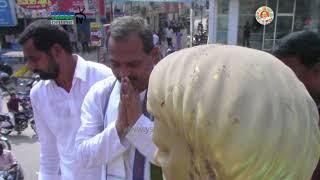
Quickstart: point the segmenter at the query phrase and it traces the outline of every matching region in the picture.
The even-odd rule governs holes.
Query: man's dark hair
[[[4,146],[1,142],[0,144],[0,150],[3,150],[4,148]]]
[[[72,49],[70,41],[68,34],[61,26],[57,25],[50,24],[50,20],[38,20],[27,26],[27,27],[20,36],[18,42],[23,45],[24,43],[30,39],[33,39],[34,46],[39,50],[48,53],[51,47],[55,44],[59,44],[66,52],[71,53],[72,53]]]
[[[129,35],[133,33],[137,33],[142,41],[143,43],[144,52],[148,54],[150,53],[154,46],[153,43],[153,36],[152,31],[149,26],[144,19],[140,17],[130,16],[123,16],[125,17],[120,17],[116,19],[112,22],[110,26],[106,43],[108,43],[108,40],[111,36],[114,40],[119,41],[126,40],[129,36]]]
[[[300,59],[302,64],[303,64],[308,67],[311,67],[320,62],[320,39],[319,35],[314,32],[310,31],[300,31],[298,32],[293,32],[286,36],[281,39],[273,52],[273,55],[280,59],[286,57],[296,57]]]

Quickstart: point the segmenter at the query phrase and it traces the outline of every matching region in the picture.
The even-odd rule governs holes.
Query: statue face
[[[153,139],[158,148],[156,155],[156,160],[161,167],[163,172],[166,179],[167,180],[182,179],[186,180],[191,179],[189,176],[188,171],[190,171],[191,153],[188,149],[189,149],[187,144],[184,139],[179,136],[169,129],[164,122],[159,119],[155,119],[155,127],[154,132]]]
[[[149,79],[147,109],[155,118],[153,140],[158,149],[155,162],[162,167],[166,180],[210,180],[217,179],[221,180],[240,179],[289,179],[294,176],[300,179],[310,179],[317,164],[320,151],[319,143],[320,135],[318,124],[319,118],[316,105],[303,85],[292,71],[275,57],[260,51],[242,47],[205,45],[194,47],[184,51],[177,52],[167,57],[154,68]],[[304,165],[292,163],[293,156]]]

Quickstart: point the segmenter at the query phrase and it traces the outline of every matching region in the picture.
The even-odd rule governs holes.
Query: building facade
[[[212,30],[210,30],[211,37],[210,42],[215,43],[229,44],[247,46],[257,49],[268,51],[272,50],[275,47],[277,40],[291,32],[305,30],[309,30],[317,32],[320,32],[320,0],[212,0],[213,3],[210,5],[213,10],[210,17],[214,17],[210,21]],[[270,24],[264,25],[260,24],[256,19],[256,10],[263,6],[268,6],[273,10],[274,16],[273,20]]]

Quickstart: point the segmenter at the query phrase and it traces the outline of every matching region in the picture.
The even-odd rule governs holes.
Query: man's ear
[[[51,55],[55,58],[59,58],[63,53],[65,53],[62,47],[58,44],[54,44],[51,48],[50,51]]]
[[[315,64],[312,68],[313,71],[317,73],[319,73],[320,71],[320,63],[316,63],[318,64]]]
[[[151,51],[152,61],[155,66],[161,59],[161,57],[160,54],[161,56],[160,49],[160,48],[156,46],[155,45]]]

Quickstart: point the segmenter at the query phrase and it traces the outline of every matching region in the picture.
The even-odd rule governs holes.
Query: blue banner
[[[0,27],[5,27],[16,26],[17,24],[17,22],[15,10],[15,1],[13,0],[0,0]]]

